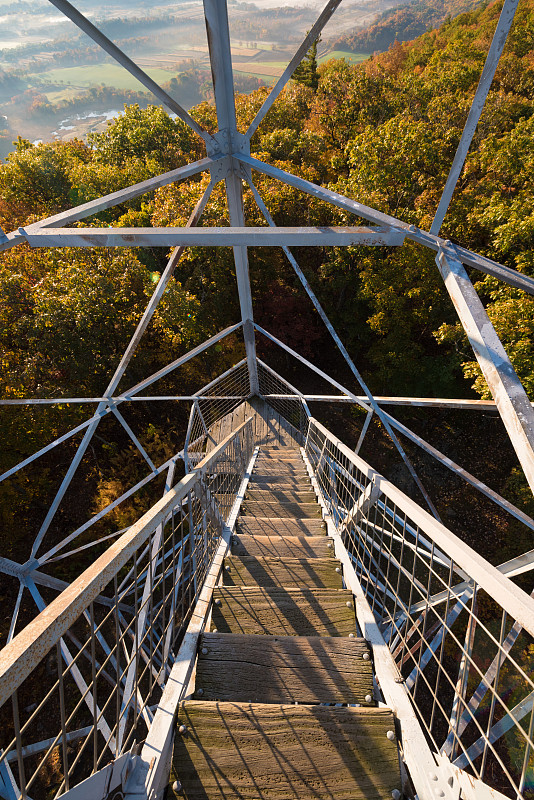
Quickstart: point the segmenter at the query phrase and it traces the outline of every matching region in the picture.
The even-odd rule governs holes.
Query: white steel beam
[[[468,151],[489,92],[518,4],[518,0],[505,0],[483,70],[455,156],[433,221],[430,230],[431,234],[438,234],[450,204],[452,196],[467,156]]]
[[[129,343],[127,348],[106,389],[105,396],[111,396],[117,388],[124,373],[137,347],[140,340],[149,324],[173,274],[176,266],[183,253],[183,249],[175,248],[161,277],[134,334]],[[89,425],[42,524],[32,546],[31,556],[35,557],[42,541],[72,480],[77,469],[80,464],[103,415],[109,408],[106,403],[99,403],[93,420]],[[204,193],[197,203],[188,221],[187,226],[194,226],[198,223],[212,190],[211,181]]]
[[[357,619],[363,635],[370,645],[372,650],[375,669],[385,701],[395,714],[400,733],[404,761],[408,764],[417,795],[422,800],[435,800],[437,795],[448,800],[458,800],[458,791],[443,779],[438,782],[433,782],[433,775],[437,772],[435,759],[426,739],[392,656],[385,642],[354,568],[354,565],[346,549],[325,503],[308,457],[303,455],[316,494],[325,514],[328,535],[334,539],[336,557],[341,561],[345,584],[354,594]]]
[[[222,154],[216,154],[212,157],[208,157],[117,191],[103,196],[76,207],[44,219],[20,229],[0,238],[0,253],[26,241],[25,235],[26,231],[39,230],[43,228],[63,226],[88,217],[107,209],[128,201],[165,185],[194,176],[209,169],[225,158]]]
[[[147,402],[152,400],[161,401],[185,401],[190,402],[196,400],[232,400],[245,399],[245,395],[176,395],[134,396],[120,395],[120,401],[117,397],[69,398],[44,398],[10,399],[0,400],[0,406],[5,405],[39,405],[62,404],[70,404],[74,403],[83,404],[91,404],[109,401],[112,404],[116,402],[135,401]],[[282,395],[281,398],[292,397],[287,395]]]
[[[191,117],[189,113],[154,81],[80,12],[66,0],[48,0],[122,66],[174,113],[179,117],[209,145],[212,141],[212,137]]]
[[[92,425],[101,418],[111,412],[109,400],[116,404],[124,401],[133,399],[132,395],[147,387],[162,377],[203,352],[214,344],[240,328],[243,323],[239,322],[207,340],[201,345],[197,346],[181,357],[128,390],[124,393],[112,398],[105,398],[93,416],[78,426],[72,429],[4,473],[0,477],[0,482],[6,479],[35,460],[71,437]]]
[[[219,578],[224,558],[229,548],[238,515],[260,447],[256,447],[247,467],[227,522],[223,527],[222,535],[216,552],[211,563],[202,588],[164,690],[151,727],[141,753],[141,761],[126,785],[124,793],[126,800],[139,800],[139,796],[152,800],[160,796],[160,791],[168,782],[168,767],[172,749],[176,708],[187,692],[195,662],[199,634],[205,630],[213,592]]]
[[[439,250],[436,262],[464,329],[467,335],[485,379],[491,392],[512,444],[531,488],[534,492],[534,410],[478,295],[461,263],[457,257],[454,246],[450,245]]]
[[[305,397],[299,390],[282,377],[258,357],[258,363],[275,378],[286,384],[289,389],[295,393],[295,399],[300,399],[307,415],[309,418],[311,415]],[[276,395],[261,394],[261,396],[265,399],[278,397]]]
[[[245,227],[243,214],[237,205],[237,212],[231,215],[232,227],[207,227],[195,229],[166,227],[162,228],[34,228],[20,229],[31,247],[67,246],[78,247],[123,247],[146,246],[157,247],[186,246],[231,246],[235,248],[283,246],[400,246],[404,239],[404,232],[385,227],[274,227]],[[232,208],[240,201],[241,178],[236,178],[239,187],[231,191]]]
[[[364,380],[326,314],[297,262],[288,247],[283,247],[283,251],[298,277],[312,303],[361,388],[365,393],[373,412],[379,416],[410,474],[436,519],[441,519],[424,486],[400,442]],[[274,221],[261,196],[250,179],[249,184],[259,208],[272,230],[275,225]]]
[[[49,217],[27,226],[26,230],[65,226],[98,213],[102,211],[133,199],[146,193],[175,182],[187,179],[208,170],[224,158],[223,155],[205,158],[178,168],[109,194]]]
[[[497,411],[495,401],[487,400],[452,398],[434,398],[373,395],[376,402],[380,405],[403,406],[430,408],[440,408],[462,410]],[[83,403],[92,404],[106,401],[111,398],[100,397],[54,398],[18,398],[0,399],[0,405],[39,405]],[[242,399],[243,395],[202,395],[202,389],[194,395],[158,395],[152,396],[140,395],[134,396],[120,395],[121,402],[128,401],[182,401],[205,400]],[[283,379],[294,393],[290,394],[280,394],[271,393],[262,395],[267,399],[303,399],[309,402],[319,402],[354,403],[353,399],[346,395],[314,395],[306,393],[301,393]],[[358,395],[358,400],[366,401],[366,395]],[[266,364],[262,362],[265,367],[274,373]],[[110,401],[114,402],[116,398],[112,397]],[[223,376],[219,376],[215,381],[219,380]]]
[[[238,140],[243,138],[238,134],[235,107],[232,64],[226,0],[204,0],[204,11],[220,139],[223,143],[222,148],[223,152],[230,154],[239,147]],[[232,242],[227,228],[220,244],[233,244],[233,250],[242,320],[251,394],[258,394],[258,381],[253,313],[247,247],[251,240],[245,235],[241,241]],[[231,226],[240,228],[245,226],[242,182],[235,169],[236,163],[231,158],[231,169],[225,180],[227,202]]]
[[[458,475],[499,506],[529,527],[534,530],[534,520],[470,473],[431,445],[395,418],[383,410],[382,415],[393,428],[429,454],[448,469]],[[256,325],[257,329],[287,352],[306,365],[336,388],[345,393],[347,399],[351,402],[356,402],[369,413],[373,410],[366,404],[367,398],[355,395],[332,378],[265,330]],[[304,399],[309,400],[317,399],[317,396],[304,395]],[[369,414],[365,423],[370,422]],[[344,397],[336,399],[345,401]]]
[[[436,251],[445,243],[444,239],[367,206],[333,191],[291,174],[273,165],[265,163],[245,154],[235,153],[234,157],[251,168],[277,179],[301,191],[369,221],[380,226],[391,226],[403,231],[408,239]],[[463,263],[493,276],[506,283],[534,295],[534,279],[457,245],[456,249],[457,256]]]
[[[320,35],[321,32],[339,5],[342,0],[330,0],[327,4],[286,68],[280,77],[254,118],[246,133],[248,141],[253,136],[261,122],[305,56],[312,45]]]

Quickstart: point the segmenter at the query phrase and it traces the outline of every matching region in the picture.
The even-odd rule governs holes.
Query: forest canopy
[[[251,143],[254,155],[427,230],[431,224],[472,100],[502,5],[501,0],[460,15],[409,43],[395,43],[387,52],[357,65],[333,60],[318,68],[318,84],[294,81],[276,102]],[[34,250],[20,246],[0,255],[1,391],[3,397],[101,396],[140,317],[169,255],[160,249]],[[376,394],[459,395],[488,396],[486,387],[442,283],[432,253],[410,242],[399,248],[299,248],[295,255],[347,348]],[[446,237],[534,277],[534,0],[522,2],[442,231]],[[20,137],[0,170],[0,225],[5,232],[204,156],[200,141],[185,125],[154,105],[142,110],[134,104],[86,143],[78,140],[34,145]],[[240,317],[231,250],[190,248],[183,256],[140,350],[129,369],[128,381],[131,385]],[[280,250],[260,248],[249,252],[256,321],[320,365],[328,364],[332,345]],[[473,280],[528,392],[534,392],[534,299],[487,276],[473,272]],[[144,226],[184,225],[209,180],[198,176],[100,213],[83,225]],[[253,179],[278,225],[356,224],[353,217],[261,175]],[[59,431],[57,409],[19,417],[6,411],[4,428],[12,445],[5,467],[34,451]],[[239,359],[241,351],[236,339],[218,348],[216,372],[209,358],[184,374],[181,390],[192,391]],[[238,126],[244,132],[268,93],[267,87],[236,98]],[[217,184],[203,217],[204,225],[229,225],[222,184]],[[216,129],[214,108],[205,101],[191,112],[208,130]],[[244,203],[248,225],[265,224],[248,189]],[[71,406],[63,410],[74,425],[87,413]],[[147,441],[156,436],[158,420],[146,424]]]

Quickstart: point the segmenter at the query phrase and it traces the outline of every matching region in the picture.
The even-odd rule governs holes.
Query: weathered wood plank
[[[283,636],[261,637],[246,635],[206,633],[200,639],[196,672],[196,693],[200,688],[202,700],[228,700],[248,702],[275,703],[299,702],[304,703],[333,702],[358,703],[369,706],[375,703],[366,699],[373,695],[372,660],[364,660],[362,655],[370,653],[367,643],[361,638],[309,637]]]
[[[327,558],[333,556],[333,547],[327,547],[331,540],[325,536],[278,536],[274,535],[266,536],[247,536],[240,533],[238,537],[234,537],[232,547],[232,554],[240,556],[261,556],[279,558],[311,558],[318,557]]]
[[[244,500],[241,507],[244,516],[252,516],[266,518],[276,518],[280,517],[299,518],[322,518],[322,513],[321,507],[315,502],[309,503],[292,503],[276,502],[272,503],[268,502],[251,500]]]
[[[301,453],[301,447],[299,444],[291,445],[284,445],[274,444],[272,445],[268,445],[262,446],[261,451],[262,453],[274,451],[291,452]]]
[[[253,398],[242,403],[232,411],[210,426],[210,433],[215,441],[219,442],[249,416],[253,416],[253,426],[255,441],[269,451],[294,454],[299,452],[299,443],[295,437],[302,436],[285,419],[267,404],[259,398]],[[207,453],[216,445],[209,439],[206,446]]]
[[[286,462],[280,462],[273,459],[272,465],[265,462],[261,462],[254,467],[253,474],[260,475],[271,475],[295,477],[308,477],[308,472],[302,463],[294,465]]]
[[[256,460],[260,463],[272,464],[275,463],[284,463],[298,464],[302,465],[304,463],[300,453],[293,451],[285,452],[283,449],[276,452],[266,452],[260,451]]]
[[[225,560],[225,566],[223,580],[224,586],[255,586],[295,588],[323,588],[342,589],[342,579],[340,562],[333,558],[288,559],[242,556],[244,557],[228,556]]]
[[[250,500],[269,502],[294,502],[298,503],[309,502],[307,503],[316,502],[316,496],[312,489],[304,489],[298,490],[287,489],[282,487],[278,489],[267,489],[255,487],[251,487],[246,490],[245,499]]]
[[[394,731],[393,714],[387,709],[329,707],[193,701],[188,701],[179,708],[177,723],[187,727],[184,735],[177,734],[173,758],[174,768],[182,785],[184,800],[340,800],[390,800],[392,791],[400,788],[397,743],[387,738],[387,731]]]
[[[311,481],[309,477],[295,478],[285,477],[285,478],[273,476],[252,474],[249,483],[262,488],[281,488],[279,487],[299,489],[300,488],[311,489]]]
[[[326,525],[324,520],[318,518],[310,519],[305,519],[277,518],[273,519],[267,518],[265,519],[254,517],[243,516],[238,518],[237,529],[240,534],[249,535],[287,535],[289,536],[326,535]]]
[[[218,587],[214,592],[214,604],[212,610],[212,628],[220,632],[241,633],[263,635],[338,636],[346,636],[357,633],[353,595],[349,590],[264,588],[258,587]]]

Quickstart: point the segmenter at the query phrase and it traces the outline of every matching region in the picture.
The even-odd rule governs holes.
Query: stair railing
[[[396,673],[395,682],[409,697],[425,740],[431,750],[437,772],[429,777],[436,781],[444,774],[447,778],[446,793],[435,783],[435,795],[444,797],[452,785],[467,798],[485,795],[530,798],[534,784],[534,599],[510,580],[532,568],[531,560],[520,556],[496,568],[385,479],[312,417],[304,450],[330,527],[358,581],[379,633],[379,647],[387,647],[389,661]],[[406,767],[413,777],[419,770],[417,753],[405,742]],[[389,676],[381,675],[382,658],[375,657],[377,680],[385,685]]]
[[[12,800],[59,796],[113,761],[119,777],[105,776],[121,784],[132,747],[145,739],[177,651],[228,518],[254,448],[253,419],[249,417],[143,516],[12,640],[0,653],[0,711],[2,744],[0,748],[0,796]]]

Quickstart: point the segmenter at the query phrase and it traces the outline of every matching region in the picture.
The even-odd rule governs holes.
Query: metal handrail
[[[521,800],[530,779],[534,737],[534,680],[531,666],[534,637],[534,599],[509,580],[512,575],[533,567],[529,553],[495,568],[312,418],[308,430],[305,449],[311,479],[323,506],[329,531],[343,564],[345,578],[360,601],[358,617],[362,630],[373,646],[376,674],[384,699],[396,711],[403,734],[406,764],[420,796],[458,797],[451,789],[459,786],[467,800],[476,800],[478,791],[500,798],[503,787]],[[429,774],[440,784],[427,785]]]
[[[218,457],[252,420],[252,415],[240,425],[173,488],[169,491],[105,552],[0,651],[0,707],[4,704],[91,603],[96,599],[106,585],[127,563],[135,552],[140,549],[154,530],[165,521],[168,515],[190,492],[216,461]]]
[[[530,596],[465,543],[444,525],[438,521],[357,455],[313,417],[309,421],[356,466],[373,484],[414,522],[424,530],[425,534],[440,550],[444,550],[454,561],[477,585],[491,596],[498,596],[499,604],[508,613],[530,634],[534,637],[534,599]]]

